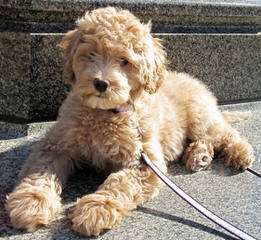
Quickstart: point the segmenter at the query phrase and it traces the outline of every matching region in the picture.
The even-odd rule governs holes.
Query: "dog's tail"
[[[249,111],[244,112],[234,111],[223,111],[222,114],[226,121],[230,123],[233,123],[238,122],[242,120],[247,120],[252,117],[252,113]]]

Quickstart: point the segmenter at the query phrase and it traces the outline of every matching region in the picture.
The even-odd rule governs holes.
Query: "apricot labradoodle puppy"
[[[141,152],[145,152],[150,158],[163,172],[167,171],[167,162],[179,160],[183,151],[187,169],[197,171],[207,168],[211,162],[215,151],[224,155],[226,165],[243,170],[250,166],[254,158],[253,149],[245,139],[241,138],[238,132],[230,126],[229,122],[246,118],[248,114],[238,113],[221,113],[217,106],[216,99],[201,82],[185,74],[166,71],[166,54],[159,39],[153,38],[150,32],[150,24],[143,24],[129,12],[109,7],[89,12],[82,18],[77,21],[77,29],[67,33],[60,45],[67,60],[63,75],[65,82],[71,84],[72,90],[60,109],[58,121],[41,141],[36,145],[21,172],[19,184],[7,198],[6,208],[10,215],[11,221],[15,228],[32,231],[41,225],[50,223],[62,209],[60,195],[69,177],[77,166],[85,164],[98,170],[102,170],[111,173],[95,193],[87,195],[78,200],[75,209],[69,217],[72,221],[74,230],[86,236],[99,234],[105,229],[110,229],[119,223],[124,215],[142,203],[157,195],[162,181],[140,160]]]

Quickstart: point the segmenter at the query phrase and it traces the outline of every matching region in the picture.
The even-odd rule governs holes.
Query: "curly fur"
[[[33,231],[39,226],[51,222],[61,209],[60,197],[61,189],[65,187],[67,180],[76,167],[86,163],[93,168],[111,173],[95,193],[85,196],[78,200],[74,211],[70,216],[75,231],[87,236],[100,234],[104,229],[110,229],[119,223],[124,215],[142,203],[156,196],[162,184],[156,175],[140,161],[140,154],[143,150],[163,172],[167,171],[167,161],[178,161],[184,151],[183,159],[188,170],[197,171],[207,168],[210,164],[216,151],[224,155],[226,164],[237,169],[245,169],[251,165],[254,155],[251,145],[230,126],[229,122],[249,117],[249,114],[231,113],[221,113],[218,108],[216,99],[200,81],[182,73],[170,72],[166,70],[166,54],[159,39],[154,39],[150,33],[150,24],[143,24],[134,16],[130,12],[109,7],[86,13],[84,17],[78,20],[76,29],[67,33],[60,44],[66,60],[63,76],[64,81],[72,85],[72,90],[60,109],[57,123],[35,147],[20,174],[20,180],[16,188],[7,198],[6,208],[10,215],[11,221],[14,227]],[[102,92],[97,90],[94,83],[95,79],[105,80],[109,87]],[[128,111],[123,111],[116,114],[110,110],[129,105],[133,107]]]

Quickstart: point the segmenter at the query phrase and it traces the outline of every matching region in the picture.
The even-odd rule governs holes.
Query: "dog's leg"
[[[18,229],[25,229],[28,231],[32,231],[41,225],[47,224],[53,220],[56,214],[61,211],[60,195],[62,188],[65,184],[72,168],[72,164],[68,158],[68,156],[55,154],[51,152],[47,152],[35,149],[27,161],[20,174],[21,179],[14,190],[7,198],[6,208],[9,213],[11,221],[14,227]]]
[[[158,194],[159,189],[162,184],[160,179],[156,176],[150,168],[144,164],[140,164],[139,166],[123,169],[110,175],[94,194],[86,195],[78,201],[75,210],[69,217],[73,223],[73,229],[81,234],[88,236],[100,234],[104,229],[110,229],[119,223],[124,215],[126,215],[130,210],[135,209],[138,205]],[[166,166],[163,160],[162,154],[155,155],[145,150],[154,162],[162,171],[166,172]],[[162,157],[160,159],[156,157]]]
[[[227,166],[231,166],[236,169],[240,170],[244,170],[252,165],[252,162],[255,160],[254,151],[252,147],[245,138],[241,137],[238,131],[234,129],[228,125],[220,132],[220,137],[216,137],[214,143],[215,150],[222,156],[224,156],[225,162]],[[216,133],[216,128],[215,131]]]
[[[198,99],[191,103],[189,110],[188,136],[192,143],[188,148],[184,157],[188,158],[187,167],[189,170],[196,171],[203,169],[202,165],[208,166],[211,161],[212,155],[213,157],[212,149],[213,147],[215,152],[224,154],[226,165],[231,166],[235,168],[244,170],[251,165],[255,158],[254,155],[252,146],[247,141],[247,140],[241,137],[237,130],[233,129],[227,121],[223,117],[215,102],[210,98],[207,100],[202,100]],[[197,157],[193,157],[196,153]]]
[[[111,174],[97,191],[93,194],[86,195],[78,201],[75,210],[69,217],[73,223],[73,229],[81,234],[88,236],[95,235],[99,235],[103,230],[112,228],[119,223],[124,215],[126,215],[131,210],[135,209],[138,205],[157,194],[160,184],[158,177],[146,166],[135,169],[124,169],[116,173]]]

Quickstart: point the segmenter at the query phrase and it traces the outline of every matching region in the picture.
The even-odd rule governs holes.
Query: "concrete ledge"
[[[70,1],[60,0],[53,1],[47,0],[37,0],[23,1],[7,0],[5,1],[0,1],[0,19],[3,19],[6,24],[13,22],[44,23],[63,23],[67,24],[72,23],[87,10],[91,10],[95,8],[107,6],[114,6],[128,9],[140,18],[145,21],[152,19],[155,24],[196,25],[213,25],[256,26],[261,26],[261,6],[259,1],[255,0],[213,0],[205,2],[200,0],[178,1],[180,0],[135,0],[94,0],[90,1],[82,0]]]
[[[62,82],[61,77],[64,62],[57,45],[62,38],[62,34],[40,34],[12,33],[4,32],[0,34],[0,55],[2,72],[0,78],[0,113],[2,119],[20,121],[24,120],[39,121],[46,119],[53,120],[56,118],[57,111],[63,100],[68,89]],[[255,100],[261,98],[261,56],[257,50],[261,48],[261,35],[207,34],[156,34],[155,36],[162,38],[164,40],[166,49],[170,63],[169,69],[189,73],[205,82],[216,95],[221,103],[227,102]]]
[[[261,1],[249,0],[227,0],[219,1],[211,0],[206,3],[200,0],[192,0],[183,2],[176,0],[159,1],[155,0],[138,1],[126,0],[91,1],[83,0],[70,1],[60,0],[53,1],[45,0],[26,0],[22,1],[8,0],[0,1],[0,119],[10,121],[32,121],[55,120],[58,109],[64,98],[69,88],[61,82],[61,77],[64,61],[57,46],[63,34],[68,30],[74,28],[74,21],[82,15],[84,11],[103,6],[115,6],[125,8],[130,10],[144,21],[152,19],[153,25],[152,31],[159,37],[164,39],[171,70],[184,71],[193,75],[204,81],[216,95],[221,103],[227,102],[250,101],[261,99],[260,79],[261,75],[261,56],[258,51],[261,47],[261,35],[256,34],[261,31]]]
[[[220,103],[255,100],[261,98],[261,57],[260,52],[256,50],[261,48],[261,35],[229,34],[166,34],[160,36],[164,39],[166,48],[170,61],[170,69],[177,71],[188,73],[200,79],[214,92]]]
[[[62,36],[49,34],[35,34],[20,33],[4,32],[0,34],[0,68],[2,69],[0,77],[0,113],[3,119],[13,120],[26,120],[55,119],[57,111],[63,100],[67,92],[67,88],[62,82],[61,78],[63,66],[63,59],[57,46]]]

